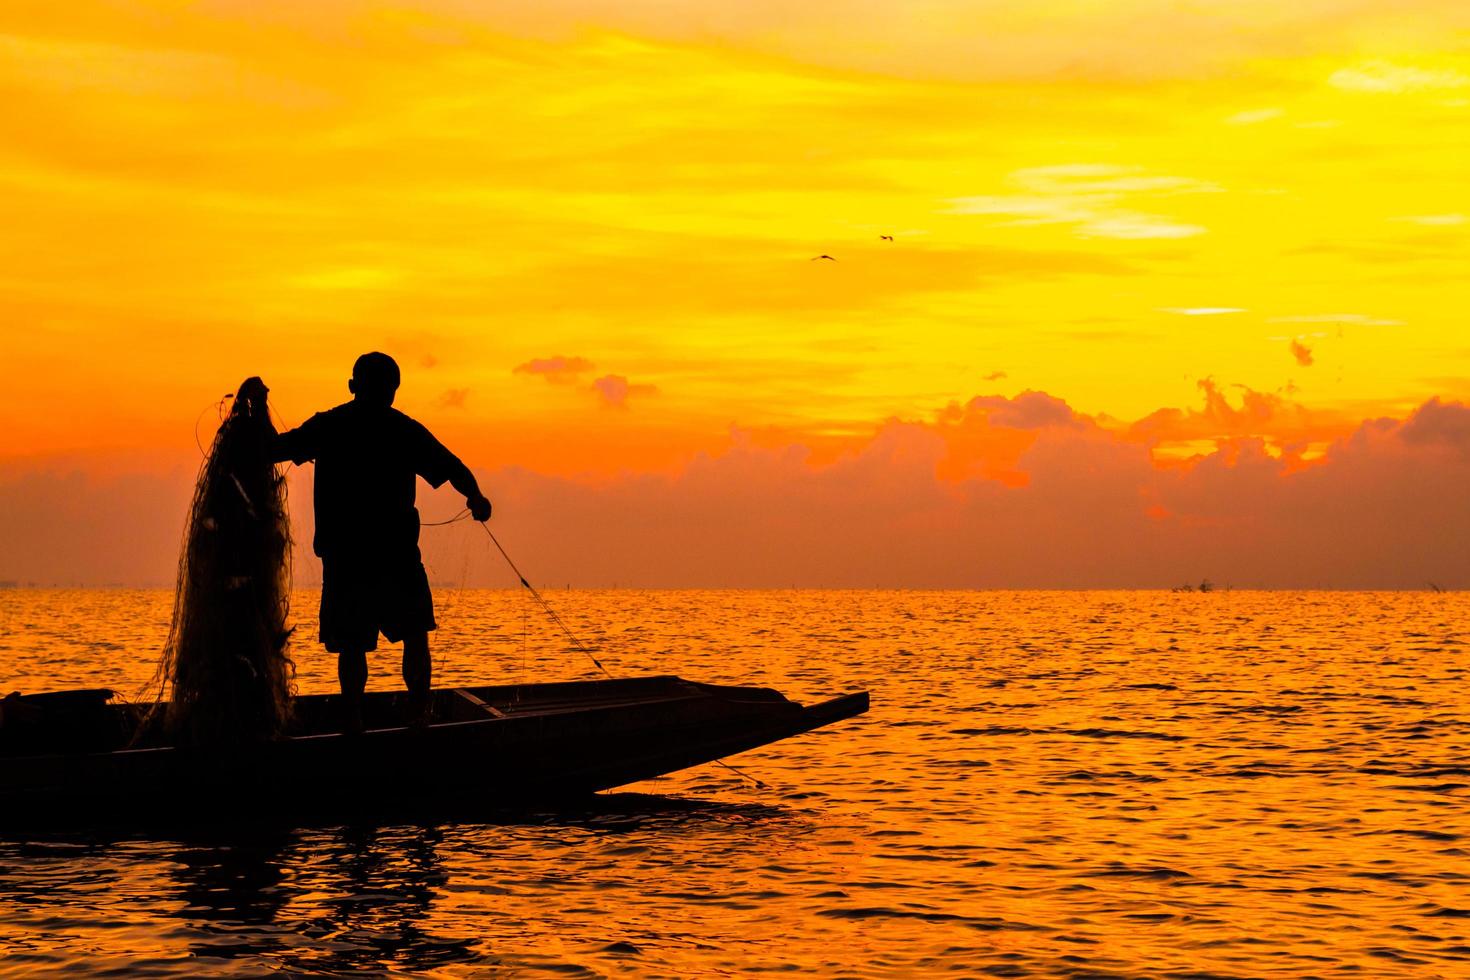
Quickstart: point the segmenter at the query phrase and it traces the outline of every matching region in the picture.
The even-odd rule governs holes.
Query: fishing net
[[[295,669],[287,653],[291,538],[286,502],[286,480],[273,463],[270,450],[276,431],[269,420],[264,383],[253,377],[240,386],[202,464],[184,532],[171,628],[154,680],[162,718],[154,717],[179,744],[221,746],[256,744],[280,735],[289,721]]]

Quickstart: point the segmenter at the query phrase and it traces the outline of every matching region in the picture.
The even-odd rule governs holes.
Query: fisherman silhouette
[[[315,462],[314,503],[316,526],[313,548],[324,564],[320,614],[320,641],[338,656],[338,675],[344,706],[344,726],[349,732],[362,730],[362,699],[367,677],[367,653],[376,649],[380,632],[392,643],[403,642],[402,676],[409,694],[409,717],[420,723],[428,714],[432,670],[427,633],[436,628],[432,598],[418,545],[420,525],[415,500],[417,476],[436,489],[447,481],[465,497],[472,517],[479,522],[490,518],[491,506],[468,467],[418,422],[392,407],[401,376],[397,363],[386,354],[371,351],[356,359],[348,386],[353,400],[313,416],[298,427],[275,436],[274,461]]]

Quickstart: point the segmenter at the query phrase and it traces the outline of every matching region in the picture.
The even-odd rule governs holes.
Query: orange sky
[[[1221,544],[1255,540],[1242,574],[1283,585],[1259,522],[1290,482],[1331,467],[1333,447],[1375,417],[1403,420],[1433,397],[1452,414],[1404,452],[1456,452],[1456,404],[1470,397],[1470,344],[1465,335],[1470,8],[1455,2],[1101,0],[898,3],[385,2],[21,3],[0,6],[0,319],[0,494],[0,579],[166,580],[156,555],[136,567],[111,542],[71,552],[39,531],[121,480],[164,481],[190,470],[196,418],[246,374],[263,374],[288,422],[341,400],[352,357],[374,347],[395,354],[406,370],[401,401],[491,481],[511,468],[611,505],[643,479],[698,494],[680,534],[729,521],[742,504],[689,481],[703,461],[800,457],[799,479],[835,479],[858,461],[878,468],[865,486],[901,478],[907,464],[874,456],[896,424],[944,442],[926,470],[942,493],[1009,492],[1046,514],[1034,477],[1048,441],[1012,417],[1042,392],[1100,444],[1145,453],[1130,503],[1179,548],[1199,525],[1163,483],[1238,464],[1247,442],[1280,472],[1248,493]],[[724,553],[687,566],[653,553],[627,557],[633,576],[661,584],[763,581]],[[1410,538],[1350,527],[1368,543],[1342,579],[1362,582],[1390,544],[1412,565]],[[150,518],[117,514],[175,546],[172,489]],[[1342,487],[1341,511],[1388,506],[1381,481]],[[1115,584],[1164,584],[1183,568],[1139,560]],[[811,559],[808,585],[842,580],[852,555]],[[930,575],[916,558],[913,583],[976,584],[974,570]],[[1071,581],[1055,565],[1015,566],[1017,582]],[[1448,550],[1435,575],[1470,578]],[[963,509],[946,518],[973,529],[980,517]],[[900,520],[877,503],[865,520]],[[555,568],[577,578],[571,553]]]

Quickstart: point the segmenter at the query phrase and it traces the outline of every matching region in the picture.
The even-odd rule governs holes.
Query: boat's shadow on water
[[[647,830],[705,829],[720,824],[751,824],[798,819],[800,812],[783,806],[749,802],[733,803],[685,797],[629,792],[597,795],[556,808],[533,808],[476,815],[468,812],[455,816],[458,821],[513,826],[564,826],[607,831],[642,829]]]
[[[409,802],[351,809],[276,810],[265,817],[258,811],[237,814],[213,808],[208,814],[155,812],[144,819],[109,819],[105,813],[79,814],[42,825],[28,823],[0,826],[0,844],[24,845],[29,842],[100,845],[125,841],[190,842],[216,841],[224,843],[298,831],[340,828],[377,829],[398,826],[475,826],[517,828],[564,827],[611,832],[640,829],[700,829],[722,824],[749,824],[798,819],[801,811],[787,807],[751,802],[738,803],[623,791],[541,801],[513,807],[476,803],[427,805]]]

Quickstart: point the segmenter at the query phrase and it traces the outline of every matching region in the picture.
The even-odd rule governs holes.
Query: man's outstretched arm
[[[473,520],[483,522],[491,517],[492,506],[488,499],[483,495],[473,474],[461,461],[458,467],[450,476],[449,482],[454,489],[464,495]]]
[[[260,427],[264,441],[266,454],[273,464],[288,461],[301,463],[315,457],[314,437],[315,427],[302,426],[283,433],[276,430],[267,407],[268,389],[260,377],[254,376],[245,380],[238,390],[232,412],[237,415],[242,414],[250,416]]]
[[[446,482],[465,497],[472,516],[477,521],[487,521],[491,514],[491,504],[482,493],[474,475],[462,460],[448,449],[423,426],[416,422],[411,422],[415,436],[411,444],[415,470],[432,487],[437,488]]]

